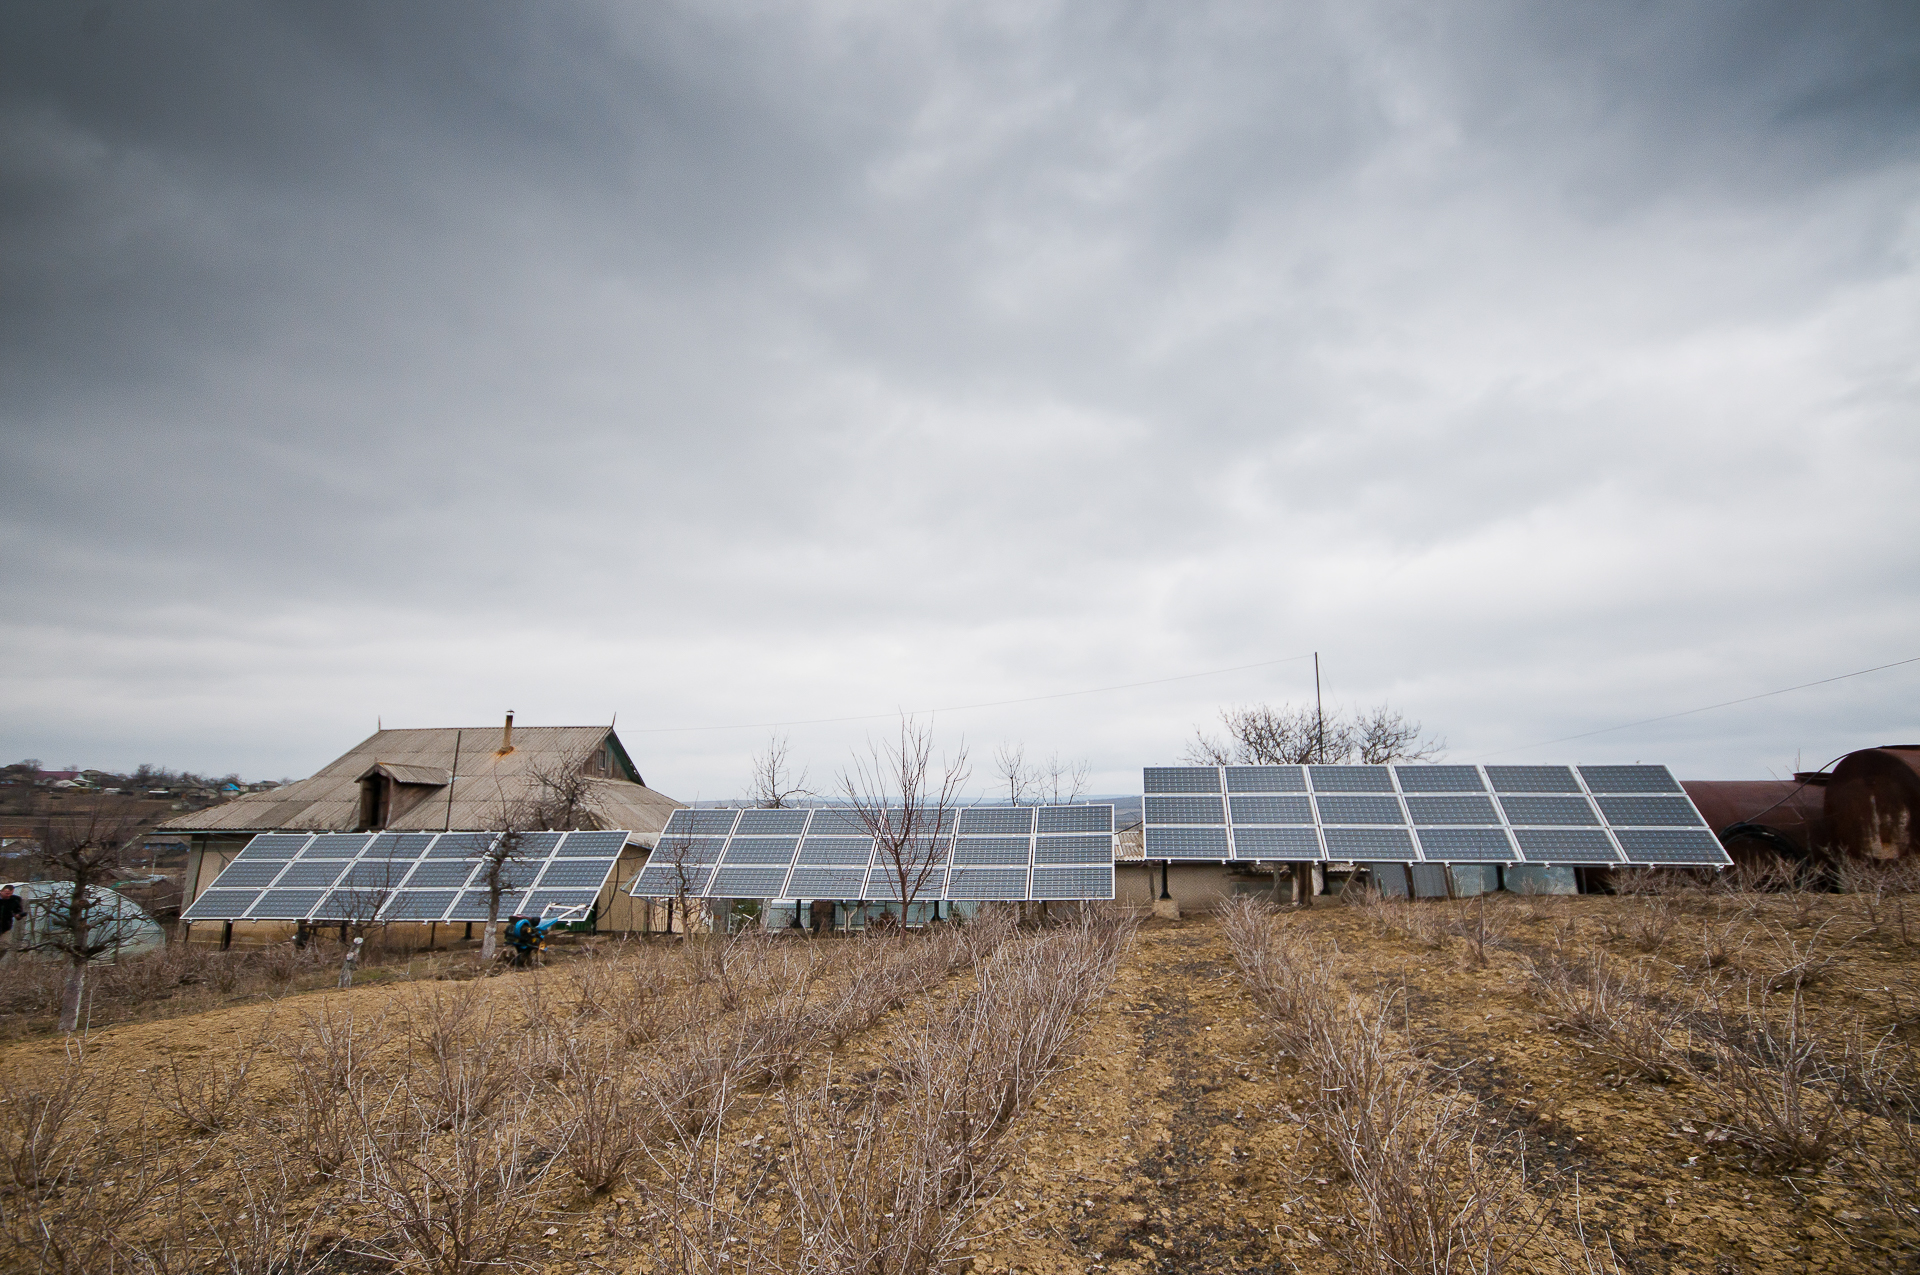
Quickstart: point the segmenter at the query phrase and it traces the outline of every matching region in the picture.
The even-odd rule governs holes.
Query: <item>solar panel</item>
[[[1607,765],[1603,766],[1580,766],[1580,773],[1590,791],[1596,794],[1677,793],[1684,791],[1666,766],[1657,765]]]
[[[1034,860],[1036,864],[1112,863],[1113,859],[1112,836],[1108,835],[1074,835],[1042,836],[1035,841]]]
[[[1718,839],[1706,829],[1628,829],[1617,830],[1615,834],[1628,861],[1637,864],[1724,866],[1730,860]]]
[[[314,837],[302,851],[299,857],[303,859],[349,859],[357,857],[370,839],[364,835],[325,834]]]
[[[1499,800],[1509,823],[1516,825],[1549,825],[1553,826],[1598,825],[1601,819],[1585,797],[1531,796],[1502,796]]]
[[[1671,847],[1671,859],[1635,858],[1635,862],[1687,865],[1731,862],[1690,833],[1704,830],[1704,820],[1664,766],[1455,765],[1262,767],[1154,767],[1145,772],[1143,845],[1146,859],[1269,862],[1332,859],[1337,861],[1615,863],[1623,860],[1614,838],[1633,830],[1684,832],[1687,836],[1640,838],[1638,856],[1656,856]],[[1224,791],[1224,828],[1213,820],[1215,794]],[[1311,799],[1280,791],[1296,782],[1313,790]]]
[[[1234,796],[1228,801],[1232,819],[1236,826],[1244,824],[1299,824],[1312,825],[1315,821],[1311,799],[1304,796]]]
[[[1036,899],[1111,899],[1114,894],[1114,870],[1111,860],[1102,865],[1065,868],[1035,868],[1030,896]]]
[[[797,867],[793,873],[787,897],[810,899],[858,899],[864,886],[867,868],[863,865],[859,867]]]
[[[1608,824],[1614,826],[1700,826],[1705,821],[1686,797],[1644,796],[1602,796],[1595,799]]]
[[[1518,828],[1513,834],[1527,862],[1561,864],[1607,864],[1620,862],[1620,857],[1607,834],[1600,829]]]
[[[605,882],[616,861],[612,859],[556,859],[548,862],[538,881],[539,888],[544,889],[559,887],[591,888],[597,891]]]
[[[599,893],[595,890],[560,890],[556,891],[536,890],[526,897],[516,910],[516,914],[537,917],[543,915],[548,908],[570,908],[591,907],[596,901]]]
[[[312,834],[263,834],[255,837],[237,854],[236,859],[274,859],[283,860],[291,858],[306,844]]]
[[[1577,793],[1581,788],[1574,778],[1571,768],[1564,766],[1518,765],[1488,765],[1485,770],[1496,792],[1505,793]]]
[[[1024,868],[1012,869],[1004,868],[962,867],[956,866],[951,872],[945,892],[947,899],[984,900],[1023,899],[1028,897],[1028,871]]]
[[[1307,767],[1315,792],[1356,792],[1389,793],[1395,790],[1388,768],[1380,766],[1314,765]]]
[[[616,858],[621,854],[628,842],[630,834],[624,831],[575,831],[567,834],[561,846],[555,853],[557,857],[582,858]]]
[[[780,897],[788,874],[785,866],[771,868],[756,866],[735,867],[723,864],[716,872],[709,890],[712,895],[728,898],[757,898]]]
[[[218,876],[219,883],[228,887],[265,887],[272,884],[285,866],[284,861],[274,860],[244,862],[237,859]]]
[[[297,861],[290,865],[280,877],[279,884],[283,886],[304,887],[329,887],[344,873],[347,864],[344,860],[327,860],[314,862]]]
[[[1062,806],[1037,808],[1037,831],[1041,834],[1076,832],[1092,832],[1111,833],[1113,829],[1113,807],[1106,805],[1092,806]]]
[[[1314,801],[1322,824],[1366,824],[1405,825],[1406,818],[1397,799],[1389,796],[1315,796]]]
[[[1234,793],[1305,793],[1307,789],[1303,768],[1297,766],[1230,766],[1225,768],[1226,786],[1228,791]]]
[[[477,858],[487,853],[493,844],[496,834],[488,833],[453,833],[441,835],[426,852],[426,858]]]
[[[1218,792],[1220,787],[1219,773],[1215,768],[1160,768],[1148,767],[1144,773],[1144,793],[1149,794]]]
[[[1187,796],[1150,796],[1144,798],[1146,815],[1155,823],[1209,825],[1226,823],[1225,809],[1221,798],[1214,796],[1207,797]]]
[[[1406,800],[1414,825],[1429,825],[1467,824],[1472,825],[1499,825],[1502,820],[1492,801],[1484,796],[1409,796]]]
[[[805,830],[809,812],[805,810],[783,809],[750,809],[741,811],[739,822],[734,829],[735,835],[787,835],[797,837]]]
[[[465,884],[478,888],[486,878],[480,856],[507,834],[487,832],[379,834],[262,834],[254,838],[182,915],[186,920],[364,920],[377,912],[382,921],[437,920]],[[624,830],[516,833],[516,857],[500,866],[500,881],[509,892],[527,889],[546,871],[541,887],[602,890],[631,834]]]
[[[971,807],[960,812],[958,831],[962,836],[988,834],[1017,835],[1025,836],[1033,830],[1034,812],[1031,807]]]
[[[326,894],[325,890],[267,890],[249,909],[246,919],[297,920],[305,919]]]
[[[857,811],[844,809],[815,809],[808,831],[809,838],[823,836],[871,836],[870,828]]]
[[[1408,793],[1470,793],[1485,792],[1486,786],[1476,767],[1469,765],[1396,765],[1392,769],[1402,791]]]
[[[484,890],[470,890],[461,894],[445,917],[449,922],[487,921],[489,908],[489,893]],[[520,891],[503,891],[498,902],[497,919],[503,920],[515,916],[523,895]]]
[[[1368,828],[1331,827],[1323,829],[1329,858],[1340,861],[1378,860],[1383,861],[1417,861],[1417,856],[1409,829],[1403,828]]]
[[[373,838],[362,855],[367,858],[416,859],[433,841],[433,834],[401,834],[383,833]]]
[[[1177,859],[1184,858],[1228,860],[1230,856],[1225,828],[1159,827],[1149,824],[1143,828],[1145,857],[1153,859]]]
[[[405,885],[412,888],[457,887],[465,884],[476,868],[474,862],[467,860],[451,861],[427,861],[419,863],[405,881]]]
[[[182,912],[183,919],[190,921],[208,919],[242,919],[261,892],[257,890],[215,889],[210,888]]]
[[[725,851],[724,862],[729,865],[739,864],[786,865],[791,863],[799,844],[798,837],[736,837],[729,842]]]
[[[1113,809],[1105,804],[1027,807],[982,805],[955,809],[891,809],[867,813],[893,843],[910,828],[915,836],[900,848],[912,877],[907,891],[919,899],[1024,899],[1037,853],[1049,868],[1112,867]],[[734,897],[859,900],[896,898],[901,892],[898,872],[887,851],[877,846],[860,811],[840,806],[803,811],[702,811],[733,830],[727,839],[715,837],[718,871],[687,888],[687,893]],[[655,850],[648,865],[627,888],[638,897],[665,897],[673,893],[662,849]],[[806,815],[804,833],[797,837],[760,834],[776,824],[762,817],[775,814],[794,827],[794,815]],[[1224,836],[1223,812],[1212,831]]]
[[[989,865],[1028,864],[1032,844],[1028,839],[1000,837],[986,838],[973,838],[961,837],[954,857],[957,863],[971,865]]]
[[[1416,832],[1424,857],[1432,862],[1514,862],[1518,857],[1505,829],[1497,827],[1467,828],[1435,828],[1422,827]]]
[[[870,837],[809,837],[802,844],[796,862],[803,865],[828,865],[867,864],[875,845]]]
[[[1241,860],[1303,861],[1320,860],[1323,856],[1318,833],[1314,828],[1236,827],[1233,834],[1235,857]]]

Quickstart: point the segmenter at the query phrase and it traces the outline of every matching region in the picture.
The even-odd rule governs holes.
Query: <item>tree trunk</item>
[[[63,992],[58,1030],[63,1033],[71,1033],[77,1030],[79,1015],[84,996],[87,962],[84,957],[71,960]]]
[[[86,908],[88,901],[87,884],[82,874],[76,873],[67,917],[70,965],[63,994],[58,1030],[66,1034],[77,1030],[81,1007],[84,997],[86,973],[89,957],[87,949],[89,936]]]
[[[481,956],[482,963],[492,961],[495,955],[496,945],[497,917],[499,902],[497,893],[490,898],[489,915],[482,937]]]

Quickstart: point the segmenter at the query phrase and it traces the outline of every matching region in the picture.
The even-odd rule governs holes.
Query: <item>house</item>
[[[188,845],[183,897],[190,904],[256,834],[273,831],[495,831],[534,808],[547,827],[555,829],[624,829],[630,833],[627,849],[595,912],[601,929],[650,929],[644,904],[618,893],[617,885],[633,876],[679,802],[648,787],[611,726],[515,727],[510,713],[502,727],[381,729],[307,779],[253,793],[163,822],[154,832],[186,837]],[[241,922],[271,939],[290,927],[282,924]]]

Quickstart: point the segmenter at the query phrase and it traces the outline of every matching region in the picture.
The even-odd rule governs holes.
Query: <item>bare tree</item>
[[[995,768],[1006,793],[1010,805],[1018,806],[1030,804],[1033,780],[1032,773],[1025,760],[1025,749],[1023,744],[1002,743],[996,751],[994,758]]]
[[[1055,752],[1042,767],[1036,767],[1037,776],[1035,782],[1038,802],[1051,805],[1067,805],[1077,801],[1085,791],[1090,777],[1090,763],[1085,760],[1070,763],[1064,762]]]
[[[697,841],[691,830],[662,835],[649,858],[649,866],[656,861],[666,865],[675,891],[670,901],[667,932],[671,935],[676,907],[682,923],[682,932],[691,935],[692,931],[687,905],[695,873],[701,864],[696,853]]]
[[[96,904],[94,896],[111,882],[115,869],[129,862],[138,844],[145,822],[122,804],[95,800],[59,818],[48,818],[39,830],[37,861],[63,888],[31,900],[33,938],[25,948],[56,953],[69,962],[57,1030],[69,1033],[76,1030],[85,994],[87,968],[95,958],[110,953],[132,938],[140,919]]]
[[[751,790],[752,800],[757,807],[777,809],[789,807],[796,798],[814,796],[806,787],[807,773],[804,767],[796,778],[792,775],[789,758],[789,739],[785,736],[770,736],[765,749],[752,759]]]
[[[856,753],[851,768],[840,775],[841,793],[875,841],[881,861],[897,888],[903,922],[913,901],[937,875],[945,861],[938,838],[952,835],[962,788],[970,774],[964,741],[952,756],[943,756],[937,767],[934,761],[932,732],[909,716],[902,716],[895,742],[869,741],[866,756]]]
[[[1002,744],[995,752],[995,768],[1010,805],[1054,804],[1071,804],[1085,792],[1090,775],[1090,765],[1087,761],[1065,762],[1056,752],[1043,762],[1027,763],[1024,744]]]
[[[514,805],[518,820],[524,829],[572,830],[596,827],[598,822],[591,806],[594,779],[586,772],[585,763],[592,750],[583,750],[556,763],[529,767],[530,787]]]
[[[1446,745],[1442,738],[1421,736],[1422,727],[1384,704],[1371,709],[1321,714],[1313,706],[1264,705],[1222,710],[1219,716],[1227,732],[1224,739],[1199,730],[1182,751],[1182,759],[1197,765],[1330,764],[1353,762],[1379,764],[1395,761],[1428,761],[1440,756]]]

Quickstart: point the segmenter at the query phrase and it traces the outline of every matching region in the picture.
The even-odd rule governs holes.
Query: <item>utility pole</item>
[[[1324,762],[1324,716],[1321,689],[1320,662],[1317,651],[1313,654],[1316,691],[1316,731],[1315,762]]]

